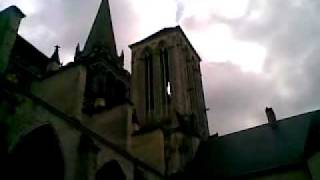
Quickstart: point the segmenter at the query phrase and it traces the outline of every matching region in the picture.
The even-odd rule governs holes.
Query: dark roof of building
[[[190,42],[186,35],[180,26],[174,26],[176,27],[172,27],[164,28],[153,34],[142,40],[137,42],[130,45],[128,46],[131,48],[133,47],[144,43],[158,37],[164,34],[178,31],[179,32],[181,33],[190,47],[196,55],[198,59],[202,60],[201,59],[199,55],[193,46]]]
[[[196,173],[206,177],[224,179],[245,176],[251,174],[270,170],[301,163],[307,154],[306,149],[307,142],[309,138],[313,128],[319,128],[320,116],[320,111],[315,111],[277,121],[273,124],[266,124],[245,130],[219,137],[214,137],[210,138],[200,146],[192,167],[195,168]]]
[[[25,14],[16,6],[11,6],[1,11],[0,12],[0,16],[5,14],[9,12],[13,12],[17,15],[21,17],[19,18],[24,18],[25,16]]]
[[[37,76],[41,76],[46,72],[46,68],[48,64],[50,61],[50,59],[30,43],[22,37],[21,36],[17,34],[16,40],[12,51],[10,61],[16,66],[18,66],[31,73],[32,73]]]

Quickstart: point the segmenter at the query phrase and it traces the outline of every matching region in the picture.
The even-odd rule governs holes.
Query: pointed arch
[[[152,55],[153,53],[153,49],[149,46],[148,46],[144,48],[142,52],[142,56],[144,57],[148,55]]]
[[[161,42],[160,40],[157,46],[158,49],[162,49],[168,47],[168,44],[165,40],[161,40]]]
[[[12,178],[10,179],[27,179],[40,180],[44,179],[49,180],[64,179],[64,160],[62,152],[60,147],[60,143],[55,131],[51,125],[44,125],[35,129],[20,139],[20,140],[14,148],[10,155],[9,173]]]
[[[125,180],[126,178],[126,176],[122,169],[120,165],[116,160],[113,160],[106,163],[97,171],[96,176],[96,180],[107,180],[105,179],[112,180]]]
[[[115,85],[116,79],[115,75],[111,72],[107,72],[105,75],[106,78],[104,92],[104,96],[106,103],[106,107],[108,108],[112,108],[114,106],[117,99]]]
[[[126,96],[127,90],[125,85],[122,81],[118,80],[116,80],[115,85],[116,91],[116,95],[117,99],[116,104],[117,105],[124,103],[127,97]]]

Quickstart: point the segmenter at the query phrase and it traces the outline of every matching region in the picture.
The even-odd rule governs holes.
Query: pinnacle
[[[87,40],[83,51],[85,56],[91,52],[96,48],[104,48],[108,49],[111,54],[115,57],[117,57],[117,53],[116,46],[113,29],[111,16],[110,11],[109,3],[108,0],[102,0],[97,14],[95,18],[94,22]]]

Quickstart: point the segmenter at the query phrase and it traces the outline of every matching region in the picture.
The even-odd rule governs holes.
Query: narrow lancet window
[[[145,87],[146,93],[145,91],[146,108],[146,112],[149,112],[153,110],[154,108],[154,101],[153,76],[153,66],[152,55],[148,53],[145,57],[144,59],[145,65]]]
[[[146,112],[149,112],[149,62],[147,58],[147,55],[144,60],[145,64],[145,100]]]
[[[149,63],[149,81],[150,97],[150,110],[153,110],[154,108],[154,91],[153,86],[154,88],[153,83],[153,63],[151,55],[148,59]]]
[[[165,48],[164,48],[160,50],[160,57],[161,75],[161,85],[162,83],[161,90],[162,96],[162,101],[164,104],[168,104],[170,100],[171,93],[172,91],[169,76],[169,57],[168,50]]]

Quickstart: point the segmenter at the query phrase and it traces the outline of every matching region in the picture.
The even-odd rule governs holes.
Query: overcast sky
[[[127,45],[140,40],[164,27],[181,25],[203,60],[202,64],[203,82],[207,106],[210,108],[208,115],[211,134],[215,133],[226,134],[262,124],[267,122],[264,111],[266,106],[272,106],[279,119],[313,110],[320,109],[320,71],[318,70],[320,53],[320,20],[320,2],[315,0],[158,0],[109,0],[110,4],[118,51],[125,50],[126,68],[129,68],[130,52]],[[28,16],[22,22],[19,33],[47,55],[51,57],[55,44],[61,45],[61,58],[65,63],[72,60],[75,47],[78,41],[83,47],[101,0],[0,0],[0,10],[15,3]]]

